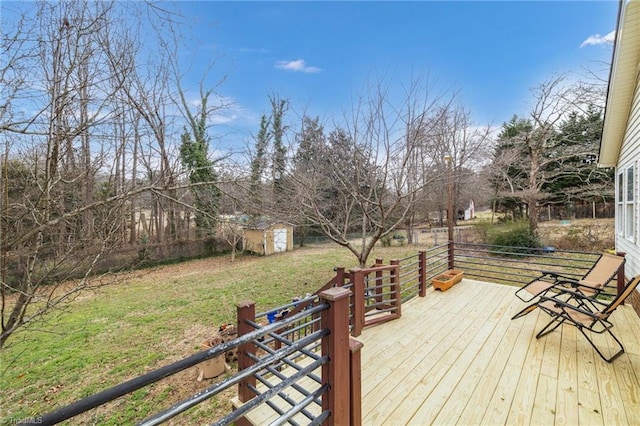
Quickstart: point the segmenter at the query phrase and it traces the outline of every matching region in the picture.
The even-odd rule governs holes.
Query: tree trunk
[[[416,213],[412,212],[408,214],[407,213],[407,217],[405,221],[406,230],[407,238],[407,244],[411,246],[414,242],[413,234],[414,228],[414,222],[415,214]]]
[[[531,235],[537,235],[538,221],[538,214],[537,197],[530,197],[527,201],[529,220],[529,226]]]

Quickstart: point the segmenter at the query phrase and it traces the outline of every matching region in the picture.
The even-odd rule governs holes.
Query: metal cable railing
[[[600,253],[557,250],[549,247],[540,249],[541,248],[512,247],[473,243],[455,243],[454,260],[456,269],[464,270],[465,277],[479,279],[509,285],[523,285],[540,276],[541,271],[557,272],[569,277],[580,278],[591,268],[600,255]]]

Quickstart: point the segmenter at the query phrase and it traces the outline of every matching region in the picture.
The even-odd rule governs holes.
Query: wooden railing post
[[[426,251],[419,251],[419,278],[418,276],[419,284],[419,297],[425,297],[426,295]]]
[[[365,292],[364,279],[365,275],[363,270],[359,268],[355,268],[350,270],[353,283],[353,322],[352,335],[355,337],[359,336],[364,326],[364,307],[365,297],[364,299]]]
[[[345,268],[343,267],[337,267],[335,268],[336,276],[336,285],[337,287],[341,287],[344,285],[345,281]]]
[[[454,243],[451,239],[448,243],[448,269],[455,269],[454,254],[455,256],[454,249]]]
[[[354,338],[350,337],[349,340],[350,362],[350,426],[360,426],[362,423],[362,413],[361,400],[362,396],[361,385],[361,355],[360,351],[363,346],[361,342]]]
[[[329,391],[322,396],[322,409],[330,411],[330,415],[323,425],[345,425],[350,423],[350,384],[349,335],[349,297],[351,293],[348,289],[335,287],[322,292],[318,295],[323,301],[329,304],[329,309],[321,313],[321,328],[330,330],[330,334],[322,339],[322,355],[328,357],[329,362],[322,366],[322,382],[329,385]]]
[[[375,276],[375,284],[376,288],[375,292],[376,296],[375,301],[376,304],[381,304],[383,301],[383,271],[376,271]],[[375,266],[384,266],[384,259],[376,259]]]
[[[396,266],[390,272],[390,290],[391,294],[395,299],[394,304],[396,308],[396,313],[399,318],[401,315],[401,302],[402,304],[401,295],[401,287],[399,277],[400,260],[392,260],[390,264]]]
[[[626,282],[625,273],[625,267],[624,263],[623,263],[618,272],[617,277],[617,294],[620,295],[624,290]],[[627,253],[623,252],[616,252],[616,255],[623,257],[625,257]],[[622,303],[624,304],[624,300]]]
[[[255,322],[255,303],[252,301],[244,301],[237,304],[237,333],[238,337],[249,333],[255,330],[247,321]],[[255,345],[250,341],[239,346],[237,351],[238,357],[237,363],[239,372],[253,365],[254,361],[249,355],[255,355],[256,351]],[[251,376],[241,381],[238,385],[238,398],[240,402],[246,402],[255,397],[255,394],[249,388],[250,385],[256,387],[256,380],[255,376]]]

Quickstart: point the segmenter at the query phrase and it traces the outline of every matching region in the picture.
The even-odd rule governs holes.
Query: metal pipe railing
[[[227,425],[238,419],[265,401],[271,398],[281,391],[289,385],[288,381],[283,381],[272,388],[258,395],[246,402],[239,408],[230,413],[214,423],[215,426],[222,426]],[[295,373],[288,378],[292,381],[296,381],[329,361],[328,357],[324,356]]]
[[[454,261],[456,268],[463,269],[467,277],[489,280],[495,282],[512,285],[523,285],[540,275],[541,271],[560,272],[564,275],[577,278],[584,276],[600,255],[600,253],[563,250],[503,246],[475,243],[455,243],[455,254]]]
[[[278,324],[272,324],[239,337],[233,340],[200,352],[178,361],[112,387],[46,414],[41,417],[42,424],[55,424],[73,417],[149,385],[207,360],[217,357],[250,341],[259,339],[265,335],[275,331],[283,326],[297,321],[305,316],[321,312],[327,309],[327,305],[323,304],[285,319]]]
[[[315,400],[329,390],[329,386],[326,384],[321,387],[309,395],[297,404],[292,407],[289,411],[280,415],[281,416],[269,425],[272,426],[278,426],[288,422],[293,423],[291,418],[301,411],[303,412],[305,407],[316,401]],[[312,420],[314,416],[308,417]]]
[[[329,334],[329,330],[320,330],[298,341],[293,346],[287,346],[264,358],[259,362],[208,388],[187,399],[180,402],[144,421],[139,424],[142,426],[150,426],[157,425],[165,421],[170,419],[196,405],[239,383],[247,377],[253,375],[267,366],[278,362],[299,349]],[[290,378],[298,378],[326,362],[326,359],[321,358],[310,365],[316,366],[312,369],[307,371],[308,366],[294,373]],[[239,409],[235,410],[227,416],[231,419],[229,422],[220,424],[228,424],[232,421],[242,416],[248,409],[242,409],[244,406]],[[287,381],[281,383],[283,389],[291,383]]]

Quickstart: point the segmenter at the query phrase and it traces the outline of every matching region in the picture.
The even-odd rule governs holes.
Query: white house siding
[[[621,210],[618,198],[619,194],[619,184],[618,177],[619,173],[625,173],[629,167],[633,167],[634,171],[634,205],[633,209],[634,215],[634,235],[630,238],[624,235],[624,229],[619,229],[618,221],[616,224],[616,250],[627,253],[627,261],[625,266],[625,270],[627,277],[631,277],[640,274],[640,194],[638,181],[640,177],[640,79],[636,78],[636,83],[632,106],[624,137],[616,170],[616,218],[625,214],[625,206],[623,205]],[[624,217],[622,225],[628,220]]]

